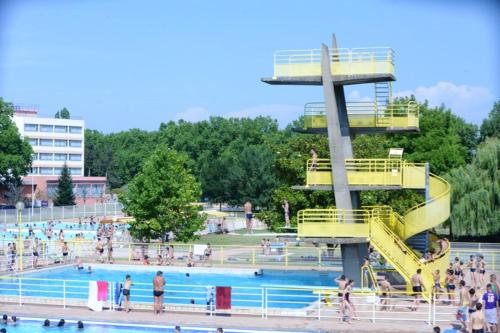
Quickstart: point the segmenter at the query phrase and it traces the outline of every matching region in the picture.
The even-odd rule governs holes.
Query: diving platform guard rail
[[[392,103],[381,105],[374,101],[346,102],[349,125],[350,127],[376,128],[384,127],[405,129],[412,128],[418,129],[419,125],[419,106],[414,100],[407,103]],[[305,104],[304,111],[304,129],[310,129],[327,128],[326,110],[323,102],[313,102]]]
[[[354,186],[396,186],[404,188],[425,189],[425,163],[413,163],[398,159],[346,159],[345,162],[349,185]],[[309,159],[307,162],[306,181],[306,186],[323,185],[332,185],[331,167],[331,163],[329,159],[321,159],[313,160]]]
[[[355,75],[378,74],[394,74],[394,52],[392,48],[384,47],[374,47],[372,48],[359,48],[330,50],[331,68],[332,75]],[[310,49],[308,50],[290,50],[276,51],[274,54],[274,73],[273,78],[282,77],[290,77],[317,76],[321,76],[321,49]]]

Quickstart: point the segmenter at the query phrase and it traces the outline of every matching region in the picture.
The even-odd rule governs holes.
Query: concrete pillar
[[[355,209],[360,207],[359,192],[349,190],[345,160],[353,157],[352,142],[348,120],[344,89],[342,85],[334,85],[332,81],[331,71],[330,56],[326,45],[322,45],[322,78],[327,121],[330,156],[332,168],[332,176],[336,206],[339,209]],[[360,268],[363,262],[363,257],[367,255],[367,243],[358,243],[356,244],[341,244],[341,250],[343,261],[343,271],[346,276],[354,280],[359,287],[361,282],[361,275]],[[336,41],[334,43],[336,47]]]

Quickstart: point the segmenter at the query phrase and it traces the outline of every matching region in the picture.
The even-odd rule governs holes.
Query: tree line
[[[318,134],[310,135],[293,132],[294,127],[303,127],[303,117],[281,130],[276,121],[269,117],[258,117],[254,119],[212,117],[208,120],[194,123],[184,121],[161,123],[157,131],[146,131],[135,129],[117,133],[104,134],[94,130],[86,130],[85,150],[86,158],[85,163],[86,175],[107,176],[112,189],[123,190],[135,176],[141,172],[143,162],[158,149],[163,147],[181,154],[185,159],[184,166],[200,184],[200,199],[216,203],[226,203],[239,206],[249,199],[260,209],[259,217],[275,230],[284,225],[282,203],[285,199],[289,202],[292,224],[296,223],[296,213],[299,209],[332,207],[335,203],[332,193],[328,191],[309,191],[293,190],[291,186],[305,184],[305,168],[311,147],[317,151],[320,158],[329,158],[327,136]],[[420,131],[416,133],[357,135],[352,142],[355,158],[386,158],[390,147],[400,147],[405,149],[404,159],[413,162],[429,162],[431,172],[446,177],[452,185],[452,212],[450,230],[456,235],[487,235],[498,232],[498,159],[487,164],[477,162],[485,154],[489,156],[496,150],[490,147],[498,144],[499,122],[500,103],[496,103],[481,127],[466,122],[444,106],[432,107],[423,102],[420,106]],[[423,200],[422,194],[409,190],[397,191],[366,191],[361,194],[362,205],[389,205],[402,214],[408,209]],[[460,192],[470,193],[470,201],[477,200],[479,194],[472,195],[469,188],[480,188],[484,198],[488,198],[487,209],[469,204]],[[471,175],[468,187],[462,187],[464,178],[460,172]],[[483,167],[489,167],[496,172],[485,173],[491,177],[484,179]],[[485,182],[497,185],[486,189],[482,186]],[[477,227],[463,227],[470,224]]]

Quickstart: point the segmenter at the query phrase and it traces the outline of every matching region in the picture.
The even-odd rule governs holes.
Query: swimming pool
[[[186,268],[176,267],[149,267],[133,265],[94,265],[90,275],[86,270],[78,271],[75,267],[70,266],[27,273],[21,275],[23,280],[19,281],[16,276],[6,279],[0,279],[0,295],[18,295],[20,289],[23,297],[63,298],[63,294],[68,299],[86,299],[88,295],[88,281],[94,280],[101,281],[108,281],[110,286],[124,281],[126,274],[130,274],[134,283],[131,293],[131,301],[149,303],[153,301],[152,290],[152,280],[157,270],[162,270],[166,281],[165,296],[165,304],[176,304],[205,305],[211,291],[210,286],[232,286],[232,306],[237,307],[263,307],[266,298],[267,306],[277,308],[301,308],[316,300],[311,288],[327,286],[335,286],[333,280],[339,273],[329,271],[307,270],[277,270],[265,269],[261,271],[253,269]],[[285,292],[276,292],[264,295],[266,287],[277,289],[289,286],[310,286],[309,290],[290,289]],[[18,288],[20,282],[23,288]]]
[[[142,333],[161,332],[170,333],[174,332],[174,327],[170,326],[154,325],[125,324],[92,322],[85,322],[83,330],[76,329],[76,320],[67,320],[63,329],[57,328],[58,319],[50,319],[51,325],[49,328],[42,327],[43,319],[22,319],[16,326],[10,325],[0,324],[0,328],[6,328],[8,333],[45,333],[49,332],[80,333]],[[224,333],[300,333],[302,332],[265,331],[242,329],[224,329]],[[185,327],[181,327],[181,333],[204,333],[215,332],[217,328]]]

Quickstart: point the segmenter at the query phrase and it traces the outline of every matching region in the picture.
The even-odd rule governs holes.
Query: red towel
[[[97,300],[100,301],[107,301],[108,293],[108,282],[106,281],[97,281],[97,290],[98,288],[97,295]]]
[[[226,310],[231,309],[231,287],[216,287],[216,309]]]

